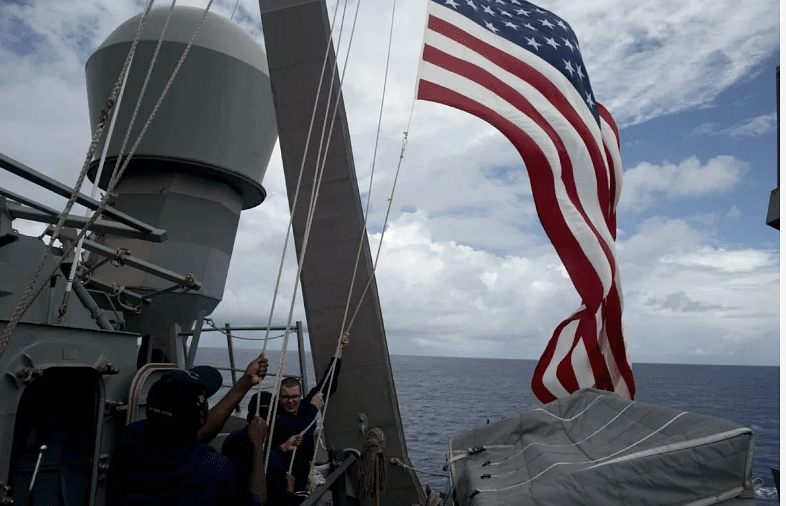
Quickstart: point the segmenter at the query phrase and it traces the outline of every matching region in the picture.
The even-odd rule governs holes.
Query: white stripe
[[[619,200],[622,186],[623,174],[621,155],[618,145],[618,140],[611,126],[601,116],[601,125],[603,141],[611,154],[612,159],[609,165],[613,169],[614,179],[616,185],[614,199],[614,204],[615,210]]]
[[[565,326],[556,344],[553,356],[543,374],[542,382],[545,388],[555,397],[559,398],[571,394],[559,381],[556,377],[557,367],[563,358],[565,358],[570,351],[571,341],[567,339],[562,339],[562,335],[566,333],[574,333],[579,322],[575,320]]]
[[[453,90],[461,90],[461,94],[495,111],[532,137],[539,146],[549,146],[544,151],[551,167],[561,214],[602,283],[604,295],[608,293],[612,282],[612,274],[608,259],[598,243],[598,239],[570,199],[561,178],[562,169],[556,147],[546,133],[532,120],[492,91],[468,79],[432,64],[421,64],[420,77]],[[577,170],[573,171],[574,176],[580,172],[582,177],[573,177],[581,204],[588,218],[613,253],[613,241],[598,201],[597,186],[592,162],[589,153],[574,127],[559,110],[531,85],[497,66],[479,54],[445,36],[432,32],[427,32],[427,44],[457,58],[479,66],[510,86],[527,99],[537,105],[537,109],[562,140],[572,164]]]
[[[531,66],[547,78],[565,96],[592,136],[608,171],[611,164],[607,161],[603,147],[603,135],[594,117],[580,94],[565,76],[550,64],[533,53],[493,33],[451,9],[429,1],[429,13],[457,27],[479,39]],[[569,148],[568,152],[574,167],[592,167],[591,174],[584,174],[575,180],[578,195],[583,208],[589,219],[613,253],[613,242],[604,218],[598,198],[596,175],[592,164],[586,152],[577,157]],[[531,86],[523,89],[513,83],[521,79],[505,72],[502,76],[494,71],[495,64],[487,61],[484,57],[449,39],[427,29],[424,42],[439,48],[447,53],[482,67],[513,87],[525,97],[537,96],[539,102],[551,103],[539,94],[535,95],[524,91]],[[575,143],[565,139],[579,139],[572,125],[565,120],[560,112],[551,106],[551,115],[544,115],[568,148]],[[442,37],[462,49],[457,52],[444,49],[432,43],[433,37]],[[607,294],[611,283],[611,274],[607,277],[600,272],[605,294]],[[554,122],[549,119],[554,113],[562,121]],[[567,125],[567,138],[562,129]],[[539,106],[538,110],[543,113],[545,109]],[[476,55],[481,61],[471,56]]]
[[[571,362],[573,369],[579,388],[596,387],[596,380],[592,370],[586,346],[582,338],[579,339],[571,355]],[[576,338],[573,335],[571,339]]]
[[[692,448],[730,439],[743,434],[753,434],[751,429],[744,427],[735,429],[676,443],[672,443],[626,455],[594,465],[586,469],[590,469],[605,465],[613,464],[647,457],[664,453],[668,453],[681,450]],[[629,448],[648,438],[663,429],[678,417],[687,413],[682,412],[659,429],[633,445],[629,446]],[[609,456],[593,461],[604,460],[611,456]]]

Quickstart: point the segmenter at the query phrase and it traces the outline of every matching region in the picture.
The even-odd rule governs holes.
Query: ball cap
[[[220,372],[211,366],[202,365],[188,371],[180,370],[174,370],[166,373],[151,386],[147,396],[147,412],[170,417],[175,416],[189,407],[200,407],[205,401],[219,390],[223,383],[223,378]]]

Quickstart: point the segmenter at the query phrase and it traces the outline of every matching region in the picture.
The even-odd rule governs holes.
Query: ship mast
[[[336,348],[359,247],[363,242],[349,308],[360,307],[352,328],[352,344],[344,351],[337,393],[331,399],[324,423],[327,444],[338,449],[363,447],[364,437],[358,426],[359,415],[364,414],[369,426],[382,429],[386,437],[386,456],[411,465],[408,457],[391,368],[380,304],[373,272],[373,260],[368,243],[344,106],[337,76],[331,78],[336,59],[330,36],[329,18],[324,0],[259,0],[278,130],[290,208],[294,207],[293,231],[298,258],[304,246],[304,237],[315,172],[323,159],[318,154],[325,117],[333,118],[334,108],[338,107],[332,127],[332,133],[301,274],[301,284],[311,346],[317,378],[325,371]],[[388,466],[386,490],[379,505],[423,504],[426,498],[414,472],[399,466]],[[307,152],[297,202],[293,203],[306,148]],[[320,89],[320,75],[327,53],[327,61],[324,80]],[[309,127],[313,123],[312,139],[306,147]],[[312,117],[318,87],[320,91],[313,122]],[[361,301],[360,296],[370,279],[370,287]]]

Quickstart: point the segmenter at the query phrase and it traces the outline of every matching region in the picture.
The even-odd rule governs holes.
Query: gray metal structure
[[[140,365],[153,361],[171,362],[183,368],[187,354],[185,329],[216,307],[222,297],[240,213],[264,201],[265,191],[261,184],[277,135],[264,52],[248,34],[222,16],[209,13],[181,69],[122,179],[113,192],[112,202],[83,245],[91,255],[77,271],[72,297],[62,321],[58,321],[71,261],[57,244],[44,264],[38,283],[44,287],[7,340],[0,341],[0,480],[0,505],[46,504],[91,506],[104,504],[104,480],[115,441],[140,390],[134,390]],[[54,223],[57,212],[30,199],[0,188],[0,330],[5,330],[47,246],[41,239],[20,234],[12,225],[15,218]],[[202,9],[176,7],[127,147],[133,145],[202,15]],[[87,62],[88,100],[94,127],[128,51],[140,20],[138,15],[117,28]],[[100,186],[105,189],[128,125],[168,9],[152,10],[135,56]],[[67,198],[72,189],[2,154],[0,168]],[[77,234],[66,227],[59,237],[63,245],[71,244]],[[80,194],[76,202],[95,210],[99,202]],[[83,226],[86,219],[69,215],[65,226]],[[96,159],[90,169],[96,178]]]
[[[190,329],[199,310],[210,314],[222,298],[241,210],[259,205],[266,196],[261,183],[277,137],[277,131],[264,52],[250,35],[221,15],[208,13],[192,47],[116,189],[113,207],[168,231],[168,241],[158,245],[125,237],[106,235],[102,244],[114,250],[125,248],[131,255],[174,271],[183,271],[202,281],[201,289],[187,293],[164,293],[173,283],[128,267],[104,265],[92,275],[101,282],[124,286],[143,295],[157,294],[157,304],[127,318],[127,329],[148,337],[147,357],[183,365],[183,359],[169,329],[174,324]],[[203,9],[177,6],[170,21],[125,151],[134,144],[203,16]],[[99,186],[105,189],[119,153],[169,9],[152,9],[141,35],[125,89],[126,97],[122,103]],[[94,128],[137,32],[141,13],[120,25],[87,61],[86,70],[89,109]],[[90,177],[96,178],[98,159],[91,165]],[[101,141],[95,155],[100,156],[105,139]]]
[[[316,374],[321,377],[336,348],[354,269],[359,245],[362,249],[350,305],[350,315],[359,304],[360,309],[351,331],[351,345],[344,351],[337,393],[330,399],[325,421],[327,444],[337,449],[362,447],[364,437],[358,429],[359,414],[364,414],[369,426],[383,429],[387,440],[386,457],[400,459],[410,466],[389,357],[381,309],[373,276],[373,261],[368,244],[345,112],[337,77],[330,82],[335,61],[326,6],[324,0],[259,0],[287,188],[291,208],[305,149],[305,166],[294,211],[293,230],[298,256],[303,247],[307,216],[317,163],[321,132],[325,117],[332,118],[334,108],[338,106],[315,210],[302,268],[301,283]],[[392,505],[422,504],[426,499],[415,472],[398,466],[388,466],[386,491],[379,504]],[[305,146],[326,52],[328,61],[317,105],[311,142]],[[361,301],[361,295],[370,279],[370,288]]]

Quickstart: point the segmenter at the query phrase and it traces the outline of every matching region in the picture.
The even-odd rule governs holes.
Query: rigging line
[[[154,0],[147,0],[136,34],[119,76],[113,87],[104,109],[101,111],[83,166],[71,195],[64,209],[61,213],[50,240],[29,283],[12,316],[0,337],[0,358],[2,356],[12,333],[21,318],[44,287],[48,283],[48,279],[35,288],[36,282],[50,254],[54,243],[57,239],[64,225],[66,217],[75,203],[101,135],[111,110],[119,93],[123,76],[127,73],[141,35],[142,29],[146,21]],[[54,276],[68,254],[64,253],[49,278]],[[73,245],[68,250],[69,254]]]
[[[393,2],[386,62],[381,101],[380,105],[378,123],[372,160],[371,172],[367,197],[366,202],[366,210],[363,225],[363,231],[359,243],[352,277],[340,331],[336,352],[340,346],[341,338],[345,330],[345,326],[350,305],[358,268],[359,262],[363,248],[363,239],[367,234],[368,217],[370,212],[370,207],[373,184],[373,180],[377,155],[386,91],[389,68],[392,43],[396,4],[396,0]]]
[[[308,213],[301,250],[298,261],[298,267],[285,332],[285,336],[282,345],[282,351],[279,361],[278,371],[282,370],[289,337],[298,287],[298,281],[301,274],[313,219],[327,157],[327,148],[326,146],[324,156],[318,157],[317,163],[319,167],[315,174],[311,200]],[[322,137],[317,154],[321,154],[323,145],[330,146],[335,119],[340,103],[339,97],[341,93],[343,82],[348,60],[351,50],[351,45],[357,20],[357,13],[359,9],[359,1],[358,3],[344,65],[339,85],[336,101],[326,144],[324,142],[324,132],[327,126],[327,120],[330,110],[330,98],[332,94],[338,62],[334,63],[331,79],[331,84],[329,89],[325,120],[323,124]],[[339,45],[343,32],[343,26],[348,2],[345,2],[341,26],[339,33]],[[276,375],[276,384],[273,394],[275,400],[280,387],[281,379],[280,374]],[[269,460],[270,447],[265,457],[265,469]],[[290,226],[294,216],[295,206],[293,204],[290,220]],[[301,169],[301,177],[305,164],[305,152]],[[330,38],[328,44],[328,55],[330,47]],[[276,418],[272,418],[274,427]],[[323,63],[323,70],[327,65]],[[323,80],[320,79],[320,87]],[[323,163],[319,163],[321,157]],[[298,189],[300,185],[298,181]]]
[[[408,124],[402,141],[402,145],[396,172],[393,183],[390,196],[388,200],[388,206],[378,246],[373,265],[371,274],[361,295],[349,324],[347,328],[351,328],[359,311],[361,303],[372,283],[377,267],[383,241],[386,232],[393,201],[395,190],[400,172],[401,167],[404,157],[405,148],[408,141],[408,135],[410,128],[415,101],[413,99],[413,103]]]
[[[385,71],[375,143],[372,161],[371,173],[362,232],[360,238],[351,280],[339,335],[333,357],[338,358],[340,353],[343,335],[349,330],[345,327],[358,270],[359,261],[363,250],[364,238],[367,234],[368,215],[369,216],[374,174],[381,128],[389,69],[396,7],[396,0],[393,1],[389,37],[389,42],[387,51]],[[331,390],[335,376],[336,360],[331,363],[328,375],[328,388],[322,412],[326,415]],[[353,35],[359,9],[359,1],[355,16],[355,24],[353,24]],[[316,449],[312,458],[312,465],[316,462]],[[320,427],[318,437],[322,437],[323,427]],[[358,303],[358,309],[362,301],[362,296]],[[366,289],[363,293],[365,296]]]
[[[278,273],[275,286],[268,322],[268,329],[263,347],[263,354],[266,351],[269,333],[269,329],[271,325],[283,270],[283,266],[294,219],[294,215],[300,191],[300,187],[305,167],[306,158],[316,116],[317,109],[331,47],[332,36],[335,29],[335,23],[332,23],[324,58],[308,131],[296,187],[291,206],[290,220],[288,225]],[[283,361],[288,343],[288,339],[291,327],[291,313],[286,328],[282,348],[282,352],[279,358],[279,366],[275,381],[271,403],[275,404],[276,408],[269,410],[267,422],[271,435],[275,428],[275,413],[277,409],[281,380],[281,372],[283,368]],[[264,461],[264,468],[267,472],[270,451],[269,446]],[[343,32],[343,16],[339,31],[339,45]],[[338,7],[341,2],[336,2],[333,19],[337,18]],[[258,399],[261,394],[261,381],[258,387]],[[293,306],[296,293],[297,285],[291,302]],[[295,281],[299,278],[301,261]],[[257,408],[257,416],[259,416],[259,402]],[[346,10],[347,1],[345,1],[344,14]],[[305,241],[302,249],[305,251]]]
[[[328,44],[326,49],[316,93],[304,149],[299,173],[294,195],[292,200],[290,216],[289,222],[286,229],[286,233],[278,272],[275,285],[268,322],[268,328],[272,325],[272,321],[280,284],[290,236],[292,232],[292,227],[296,205],[298,201],[300,190],[300,185],[305,167],[306,158],[315,120],[319,100],[330,50],[330,44]],[[340,2],[337,2],[332,16],[335,21]],[[267,339],[268,333],[266,333],[262,353],[265,353],[267,348]],[[331,42],[335,24],[332,24],[330,34],[328,40]],[[339,33],[339,43],[341,36],[343,25]],[[261,385],[258,392],[261,392]],[[256,414],[259,415],[259,409]]]
[[[113,111],[112,116],[96,174],[95,182],[91,191],[91,198],[95,199],[98,187],[98,183],[102,176],[109,145],[114,131],[118,114],[124,93],[128,77],[131,72],[125,72],[117,100]],[[65,289],[64,297],[61,303],[62,310],[61,315],[64,317],[68,294],[71,290],[77,267],[81,260],[84,237],[78,242]],[[85,214],[86,218],[90,216],[91,211],[87,209]],[[62,319],[59,319],[59,323],[62,323]]]
[[[419,473],[442,477],[449,477],[449,473],[433,472],[415,468],[404,463],[401,459],[397,457],[391,458],[391,463]]]
[[[308,219],[302,248],[300,261],[301,265],[305,253],[321,185],[323,172],[326,164],[327,154],[335,124],[335,120],[340,104],[339,98],[342,92],[344,80],[356,28],[360,5],[360,0],[358,0],[357,4],[343,69],[338,85],[339,85],[335,106],[333,112],[324,154],[320,168],[318,180],[312,191],[313,197]],[[331,388],[335,372],[336,360],[334,360],[330,366],[328,388],[322,412],[326,414],[330,396],[329,393]],[[344,332],[339,337],[334,357],[338,358],[342,339]],[[291,321],[294,306],[294,294],[289,317]],[[320,427],[317,437],[321,438],[324,431],[324,427]],[[316,449],[311,462],[313,467],[316,457]],[[363,240],[363,235],[361,235],[360,243],[362,246]],[[333,79],[331,79],[331,90],[333,83]],[[295,289],[295,295],[297,291],[297,283]]]
[[[404,158],[405,149],[408,141],[408,135],[411,125],[416,100],[413,99],[406,130],[403,133],[403,137],[401,149],[395,177],[392,187],[385,219],[383,225],[377,252],[374,261],[371,274],[361,295],[347,329],[351,328],[356,318],[363,300],[374,278],[380,254],[384,236],[386,231],[395,190],[402,163]]]
[[[207,5],[189,41],[175,67],[148,119],[141,131],[135,143],[132,147],[124,161],[123,166],[112,177],[107,188],[107,195],[112,191],[124,173],[150,125],[168,92],[182,65],[187,55],[190,51],[214,0],[209,0]]]
[[[232,21],[239,2],[239,0],[237,0],[233,9],[230,19],[230,21]]]
[[[109,198],[112,191],[130,162],[147,129],[151,123],[189,51],[214,0],[210,0],[193,34],[163,91],[151,113],[136,142],[127,156],[123,165],[110,181],[105,195],[95,212],[76,238],[64,251],[57,265],[49,277],[54,276],[62,263],[70,254],[79,240],[84,237],[89,229],[95,222],[109,203]],[[62,227],[68,212],[75,201],[78,190],[76,190],[62,214],[60,220],[38,269],[34,276],[23,299],[25,306],[18,316],[16,311],[0,338],[0,353],[10,339],[10,335],[24,312],[30,306],[47,282],[42,283],[31,297],[29,296],[51,248],[51,246]],[[97,138],[102,133],[107,114],[106,111],[102,111],[101,130],[96,132],[83,168],[77,183],[77,188],[80,187],[87,173],[88,166],[97,145]],[[114,101],[119,91],[120,78],[116,84],[110,100]],[[142,33],[140,28],[138,33]]]
[[[153,70],[177,0],[172,0],[169,11],[160,34],[138,97],[123,141],[118,154],[113,171],[113,178],[116,173],[121,162],[127,143],[129,139]],[[81,253],[84,237],[82,237],[78,242],[71,269],[61,305],[61,309],[59,313],[58,322],[62,323],[76,270]],[[119,99],[116,105],[113,118],[110,129],[106,137],[100,165],[93,188],[93,195],[100,182],[105,156],[108,150],[115,119],[119,110]],[[124,90],[127,78],[130,73],[130,66],[128,71],[125,75],[121,92]]]

